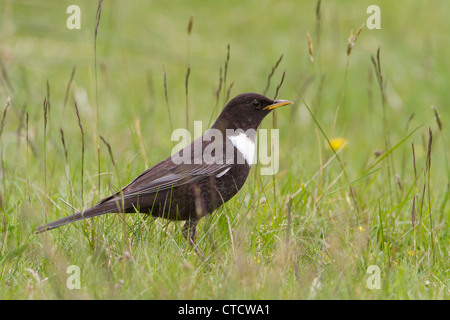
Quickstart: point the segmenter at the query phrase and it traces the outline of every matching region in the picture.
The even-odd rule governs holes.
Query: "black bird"
[[[195,234],[196,226],[200,218],[212,212],[230,199],[240,190],[247,178],[253,159],[256,130],[264,118],[271,110],[293,103],[286,100],[273,100],[262,95],[254,93],[244,93],[233,98],[225,107],[211,128],[192,143],[170,157],[145,171],[120,191],[102,200],[93,207],[47,224],[36,229],[37,234],[72,222],[108,213],[132,213],[139,212],[174,220],[186,220],[183,229],[183,235],[191,244],[195,244]]]

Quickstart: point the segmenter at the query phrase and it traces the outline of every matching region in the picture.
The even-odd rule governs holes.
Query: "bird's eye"
[[[257,108],[260,106],[260,102],[256,99],[255,99],[251,102],[251,106]]]

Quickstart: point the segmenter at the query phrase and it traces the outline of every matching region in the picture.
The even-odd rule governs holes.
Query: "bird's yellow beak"
[[[286,105],[293,104],[293,102],[288,100],[274,100],[274,103],[265,107],[263,110],[272,110]]]

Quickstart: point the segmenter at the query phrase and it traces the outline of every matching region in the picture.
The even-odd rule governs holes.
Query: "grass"
[[[382,15],[381,30],[358,29],[367,19],[366,9],[371,1],[312,2],[305,4],[289,1],[231,1],[218,3],[161,1],[138,5],[123,1],[103,2],[100,11],[96,1],[78,1],[82,14],[81,30],[66,29],[66,4],[58,2],[37,4],[5,0],[0,5],[0,109],[0,299],[448,299],[450,294],[449,189],[449,91],[445,89],[449,78],[447,2],[397,4],[390,1],[378,1]],[[34,235],[33,228],[86,207],[121,188],[149,166],[167,157],[175,144],[170,139],[173,129],[183,127],[193,128],[193,120],[212,121],[230,97],[246,91],[265,92],[270,97],[293,100],[295,105],[278,110],[272,119],[265,119],[263,128],[278,127],[280,138],[280,171],[274,176],[261,176],[256,165],[240,194],[198,224],[198,243],[206,258],[202,260],[182,237],[182,224],[138,215],[108,215],[66,226],[42,235]],[[70,290],[67,285],[69,265],[79,266],[81,288]],[[368,289],[369,265],[380,269],[380,289]],[[330,148],[336,136],[347,140],[346,148]]]

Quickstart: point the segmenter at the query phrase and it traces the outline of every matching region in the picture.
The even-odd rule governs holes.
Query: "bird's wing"
[[[160,177],[161,171],[155,172],[156,171],[153,167],[146,171],[122,190],[122,194],[125,199],[136,196],[149,194],[158,192],[181,186],[187,183],[193,183],[210,176],[216,176],[228,169],[231,165],[223,164],[200,165],[190,164],[180,164],[175,167],[164,170],[166,174]]]
[[[203,162],[202,154],[197,152],[192,151],[189,163],[185,163],[175,164],[171,157],[153,166],[145,171],[126,186],[121,191],[110,197],[103,199],[99,204],[121,197],[125,200],[133,198],[163,191],[178,187],[187,183],[194,183],[200,180],[213,176],[221,176],[231,169],[231,163],[233,162],[226,159],[220,163],[207,164]],[[191,152],[188,145],[178,153]],[[194,146],[191,143],[190,147]]]

